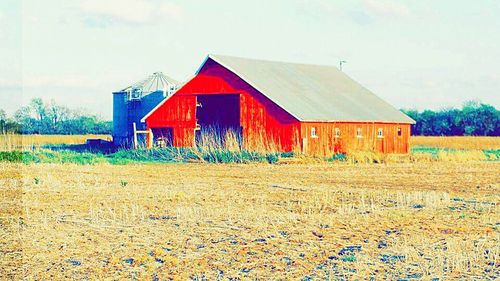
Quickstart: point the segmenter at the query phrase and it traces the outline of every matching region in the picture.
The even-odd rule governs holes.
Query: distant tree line
[[[493,106],[474,101],[470,101],[465,103],[461,109],[451,108],[437,111],[427,110],[420,112],[416,110],[401,110],[417,122],[412,127],[412,135],[439,136],[500,136],[500,111]]]
[[[73,110],[57,104],[53,101],[47,102],[40,98],[33,98],[29,104],[18,109],[12,117],[8,117],[4,110],[0,109],[0,133],[45,134],[111,134],[112,130],[112,122],[103,120],[95,115],[93,115],[81,110]]]
[[[106,121],[96,116],[80,110],[73,110],[57,104],[53,101],[47,102],[40,98],[34,98],[29,104],[18,109],[10,119],[4,110],[0,109],[0,133],[47,134],[112,134],[112,121]],[[429,110],[420,111],[414,110],[401,110],[417,122],[412,128],[412,135],[441,136],[500,136],[500,111],[493,106],[473,101],[465,102],[461,109],[453,108],[435,111]]]

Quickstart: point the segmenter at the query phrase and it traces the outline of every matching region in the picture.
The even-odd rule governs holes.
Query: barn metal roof
[[[268,61],[216,55],[209,55],[200,68],[201,70],[209,58],[213,60],[237,75],[253,87],[300,121],[317,121],[321,122],[344,121],[371,122],[415,123],[416,122],[386,102],[333,66],[326,66]]]

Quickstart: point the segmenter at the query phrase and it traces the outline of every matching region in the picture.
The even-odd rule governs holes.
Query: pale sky
[[[175,79],[184,81],[193,75],[208,53],[263,59],[304,63],[338,65],[339,60],[346,60],[344,71],[373,92],[398,108],[436,109],[461,105],[464,101],[474,99],[500,107],[500,1],[440,1],[430,0],[408,1],[370,0],[347,1],[319,0],[255,0],[251,1],[219,0],[208,1],[178,0],[0,0],[0,107],[10,113],[34,97],[42,97],[75,108],[85,108],[108,119],[112,116],[112,92],[124,88],[156,71],[161,71]]]

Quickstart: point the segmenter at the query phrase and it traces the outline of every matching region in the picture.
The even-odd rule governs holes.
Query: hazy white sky
[[[465,100],[476,99],[500,107],[500,1],[439,1],[431,0],[409,1],[371,0],[344,1],[322,0],[255,0],[251,1],[219,0],[206,1],[178,0],[0,0],[0,107],[11,113],[21,104],[37,96],[73,107],[84,107],[106,118],[112,118],[112,91],[121,89],[158,70],[182,82],[193,74],[208,53],[294,62],[338,65],[339,60],[348,60],[343,71],[398,108],[438,108],[461,105]]]

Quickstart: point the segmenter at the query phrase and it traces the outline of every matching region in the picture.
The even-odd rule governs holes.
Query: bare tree
[[[47,115],[47,107],[43,101],[42,98],[35,98],[31,100],[30,106],[36,115],[38,120],[40,121],[44,121],[46,119]]]
[[[6,132],[6,128],[5,128],[7,117],[6,112],[2,109],[0,109],[0,132],[1,134],[5,134]]]
[[[69,118],[70,116],[70,109],[64,106],[57,105],[54,100],[50,100],[52,101],[47,105],[47,115],[51,120],[52,126],[55,130],[56,129],[58,125],[58,123],[63,122]]]

